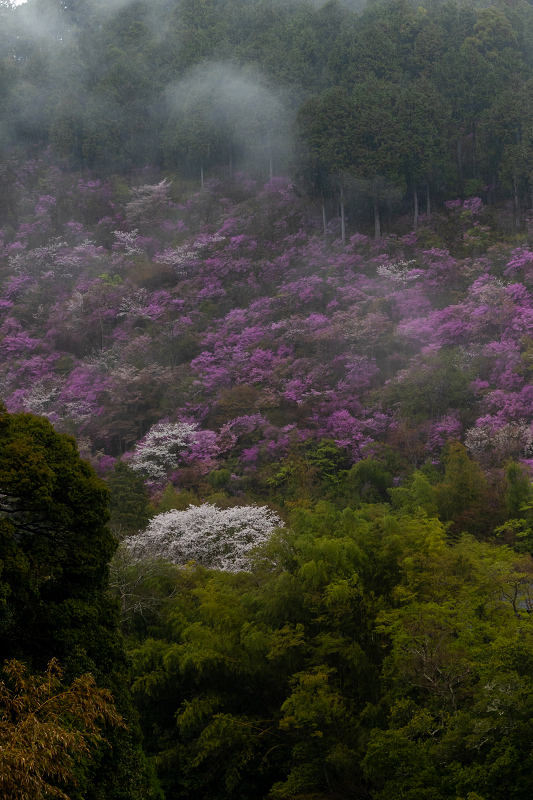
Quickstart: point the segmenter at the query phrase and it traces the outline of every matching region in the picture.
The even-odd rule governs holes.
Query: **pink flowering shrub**
[[[117,194],[111,183],[97,178],[62,175],[43,161],[19,169],[17,188],[25,213],[15,225],[0,232],[0,390],[9,409],[46,415],[57,428],[89,441],[103,471],[125,452],[132,452],[130,465],[152,485],[187,482],[189,473],[201,482],[226,463],[237,477],[272,467],[308,442],[333,441],[355,463],[373,446],[399,440],[401,430],[417,430],[421,452],[437,460],[447,440],[464,437],[472,454],[483,460],[482,432],[506,430],[507,439],[523,443],[493,446],[491,458],[496,463],[510,453],[525,456],[529,446],[515,431],[533,422],[533,295],[533,252],[524,244],[469,253],[468,236],[479,242],[486,212],[479,198],[447,202],[445,210],[423,221],[434,239],[424,247],[422,233],[373,239],[354,233],[345,245],[327,232],[325,238],[311,208],[296,195],[290,180],[277,178],[262,186],[239,174],[232,185],[211,180],[204,190],[174,203],[170,180],[161,177]],[[452,230],[460,241],[452,254],[445,243]]]

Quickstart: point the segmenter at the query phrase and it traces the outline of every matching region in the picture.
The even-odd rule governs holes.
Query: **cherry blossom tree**
[[[127,203],[125,211],[127,219],[134,224],[144,224],[152,222],[157,216],[163,214],[170,205],[169,192],[171,184],[165,179],[155,185],[145,185],[132,189],[130,201]]]
[[[125,540],[133,556],[138,559],[146,558],[150,559],[159,558],[178,564],[194,561],[206,567],[233,572],[245,570],[250,566],[250,551],[267,540],[277,527],[284,527],[281,518],[267,507],[255,506],[238,506],[222,509],[210,504],[191,506],[185,511],[174,510],[155,516],[145,531]]]
[[[503,424],[480,424],[468,430],[465,436],[465,446],[473,456],[483,463],[489,465],[493,462],[499,463],[511,458],[530,458],[533,454],[533,432],[530,425],[523,421],[517,422],[511,422]]]
[[[137,445],[130,463],[132,469],[144,473],[151,482],[161,482],[166,479],[170,471],[177,469],[181,463],[181,454],[193,445],[196,432],[196,424],[184,422],[171,423],[167,422],[160,422],[153,426],[148,433]]]

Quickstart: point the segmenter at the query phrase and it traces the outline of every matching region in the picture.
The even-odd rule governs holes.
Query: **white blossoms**
[[[473,457],[481,458],[491,456],[497,460],[502,461],[508,458],[518,458],[525,457],[530,458],[533,454],[533,432],[530,425],[523,421],[506,423],[499,428],[489,425],[482,425],[469,429],[465,436],[465,445]]]
[[[405,284],[418,278],[416,273],[413,274],[411,265],[415,263],[414,259],[409,261],[398,261],[394,263],[387,263],[377,267],[377,274],[382,278],[388,279],[398,283]]]
[[[214,505],[204,504],[200,506],[191,506],[185,511],[176,510],[160,514],[153,518],[146,530],[125,540],[133,556],[139,559],[159,558],[178,564],[185,564],[193,560],[206,567],[233,572],[248,569],[250,551],[267,540],[277,527],[282,527],[283,523],[279,516],[266,507],[252,506],[240,506],[221,510]]]
[[[113,231],[116,238],[116,246],[120,248],[124,248],[125,255],[138,255],[143,253],[143,250],[139,247],[137,242],[139,235],[138,229],[135,229],[130,232],[126,232],[117,230]]]
[[[149,481],[158,482],[165,481],[170,471],[179,467],[181,463],[180,453],[191,447],[195,440],[196,424],[183,422],[173,423],[160,422],[153,426],[145,437],[137,445],[130,463],[131,469],[145,473]]]

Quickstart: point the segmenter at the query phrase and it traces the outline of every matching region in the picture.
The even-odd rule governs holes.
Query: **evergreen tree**
[[[150,498],[142,476],[133,470],[122,461],[117,461],[113,471],[105,481],[110,491],[110,527],[116,537],[120,538],[133,534],[145,528],[149,520],[148,506]]]
[[[158,791],[150,776],[141,750],[136,720],[127,689],[125,657],[118,629],[117,606],[107,593],[108,563],[117,545],[108,528],[108,491],[89,464],[80,459],[73,438],[55,432],[48,420],[27,414],[8,414],[3,408],[0,412],[0,564],[1,568],[0,647],[4,658],[17,658],[31,664],[33,670],[44,670],[51,658],[58,659],[64,668],[67,682],[91,671],[98,685],[112,690],[119,713],[126,719],[127,727],[111,732],[109,740],[82,762],[78,771],[80,789],[71,794],[73,800],[97,800],[103,791],[108,800],[131,800],[158,796]]]

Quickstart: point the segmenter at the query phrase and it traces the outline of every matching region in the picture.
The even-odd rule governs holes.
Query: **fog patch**
[[[272,89],[255,68],[243,69],[227,63],[209,63],[198,66],[183,80],[173,84],[167,88],[166,99],[169,110],[169,121],[165,133],[165,149],[169,160],[184,158],[193,163],[208,163],[212,156],[226,157],[229,170],[237,165],[241,168],[251,168],[254,172],[267,170],[271,178],[286,166],[292,147],[291,127],[294,114],[294,106],[289,95]]]

